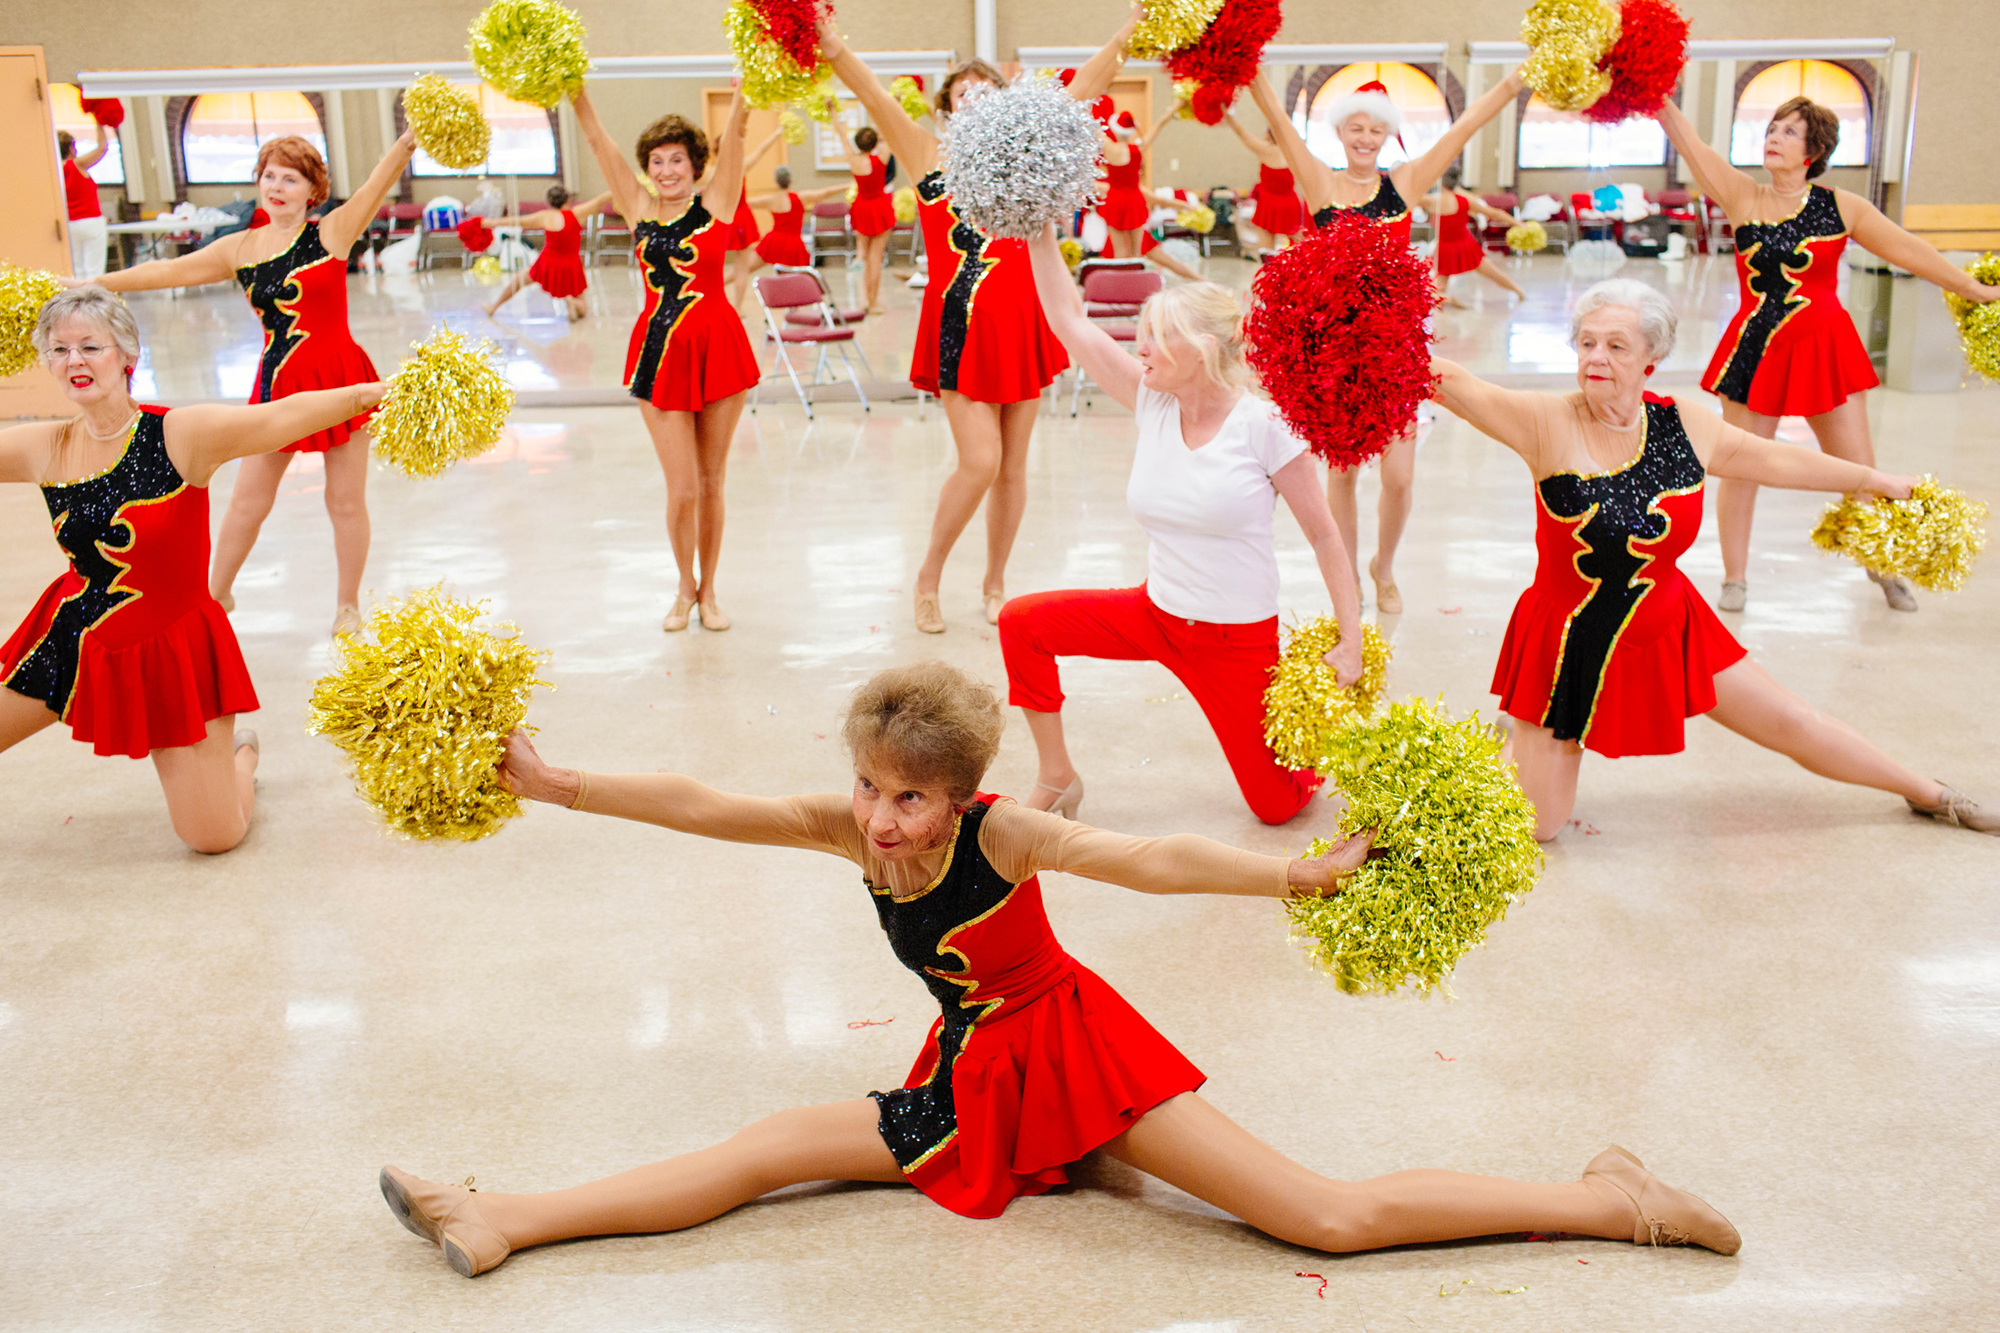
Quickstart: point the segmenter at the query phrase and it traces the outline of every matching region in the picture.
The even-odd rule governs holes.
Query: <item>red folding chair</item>
[[[1147,273],[1151,272],[1143,259],[1114,259],[1092,258],[1082,261],[1076,272],[1076,280],[1085,293],[1086,312],[1092,319],[1109,318],[1129,319],[1137,314],[1138,303],[1097,301],[1098,308],[1093,308],[1091,293],[1093,276],[1108,273]]]
[[[841,255],[851,258],[858,254],[857,237],[852,229],[848,204],[843,199],[824,199],[813,205],[810,221],[811,225],[804,235],[816,266],[821,257]]]
[[[1506,225],[1476,216],[1471,221],[1485,250],[1500,253],[1508,251],[1505,240]],[[1481,195],[1482,201],[1491,207],[1513,215],[1519,204],[1519,196],[1508,191]]]
[[[1692,239],[1698,249],[1702,247],[1702,222],[1693,196],[1686,189],[1673,188],[1660,190],[1654,199],[1671,229],[1681,231]]]
[[[829,347],[837,348],[865,412],[871,409],[849,349],[854,348],[855,330],[840,323],[820,277],[811,269],[779,266],[773,273],[756,276],[753,284],[767,324],[767,340],[776,346],[777,357],[791,381],[810,420],[814,417],[812,391],[824,382]],[[802,383],[789,355],[790,346],[817,346],[817,358],[810,383]],[[793,311],[816,310],[819,322],[809,325],[792,323],[788,317]],[[754,413],[761,393],[761,379],[752,396],[751,408]]]
[[[1116,342],[1135,343],[1137,335],[1136,316],[1146,300],[1163,289],[1164,281],[1157,271],[1141,267],[1111,267],[1099,265],[1080,275],[1086,314]],[[1078,364],[1073,371],[1072,416],[1078,415],[1078,407],[1087,375]]]

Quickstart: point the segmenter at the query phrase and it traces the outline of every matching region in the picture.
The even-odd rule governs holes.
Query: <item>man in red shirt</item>
[[[69,224],[69,234],[73,276],[84,279],[101,277],[106,270],[107,224],[102,214],[96,183],[86,174],[108,153],[109,143],[106,127],[98,123],[96,129],[96,147],[87,156],[78,159],[75,137],[65,130],[58,133]]]

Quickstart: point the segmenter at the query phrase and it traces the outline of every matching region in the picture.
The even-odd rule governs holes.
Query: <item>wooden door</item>
[[[777,166],[786,164],[790,146],[781,140],[757,163],[751,164],[745,176],[746,193],[757,195],[775,191],[775,171]],[[727,87],[704,89],[704,128],[710,139],[711,155],[727,123],[734,92]],[[748,114],[744,148],[746,153],[755,151],[759,144],[779,126],[779,109],[752,109]],[[759,229],[767,232],[772,224],[768,210],[754,210]]]
[[[7,183],[8,206],[0,211],[0,257],[20,266],[47,269],[63,275],[71,272],[65,203],[43,52],[41,47],[0,47],[0,180]],[[42,367],[38,366],[0,383],[0,419],[24,416],[64,416],[72,414],[66,397]]]

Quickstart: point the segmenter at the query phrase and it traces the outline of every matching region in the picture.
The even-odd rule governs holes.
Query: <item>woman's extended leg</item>
[[[987,560],[981,591],[986,598],[1004,597],[1005,572],[1027,504],[1027,468],[1030,445],[1040,403],[1039,398],[1003,405],[1000,410],[1001,462],[987,498]],[[998,607],[993,606],[988,621],[996,620]]]
[[[208,721],[204,739],[194,745],[154,750],[151,755],[165,795],[174,831],[191,849],[204,854],[220,854],[234,849],[246,835],[254,805],[254,774],[259,758],[253,745],[235,746],[234,714]]]
[[[676,602],[663,627],[672,630],[686,629],[689,611],[696,605],[698,588],[696,553],[698,494],[701,474],[695,414],[687,411],[667,411],[641,401],[640,409],[664,475],[666,492],[666,526],[679,576]]]
[[[1754,482],[1719,477],[1714,479],[1718,536],[1724,563],[1724,591],[1719,603],[1724,610],[1742,610],[1747,584],[1747,558],[1758,488]],[[1726,399],[1721,403],[1725,421],[1761,438],[1776,438],[1779,419],[1753,412],[1745,405]]]
[[[58,715],[43,702],[0,686],[0,753],[58,721]]]
[[[1536,809],[1535,838],[1545,843],[1555,838],[1567,823],[1573,809],[1583,749],[1576,742],[1557,740],[1550,729],[1512,717],[1510,734],[1500,756],[1502,764],[1514,763],[1521,787]]]
[[[281,452],[241,458],[227,508],[216,538],[211,567],[210,592],[227,607],[234,605],[231,591],[234,581],[256,541],[263,523],[271,509],[284,474],[295,454]]]
[[[1838,458],[1870,467],[1875,466],[1875,454],[1865,403],[1865,391],[1852,395],[1830,411],[1807,418],[1822,451]],[[1910,580],[1902,576],[1881,577],[1871,574],[1871,579],[1882,587],[1887,604],[1891,609],[1914,612],[1918,607]]]
[[[1403,611],[1403,603],[1395,584],[1393,563],[1413,505],[1414,464],[1417,450],[1417,433],[1413,429],[1391,441],[1381,456],[1379,468],[1380,491],[1378,506],[1377,552],[1369,563],[1370,576],[1376,586],[1378,609],[1389,615]]]
[[[1813,773],[1840,781],[1892,792],[1926,808],[1942,801],[1942,784],[1922,777],[1894,761],[1848,725],[1821,713],[1779,684],[1761,665],[1746,657],[1714,676],[1717,703],[1707,716],[1752,741],[1785,755]]]
[[[863,238],[865,308],[869,314],[881,314],[880,291],[886,249],[894,231]]]
[[[747,395],[742,391],[706,405],[693,416],[697,459],[696,547],[699,566],[697,600],[703,627],[719,631],[730,627],[730,620],[717,607],[715,580],[726,514],[725,487],[729,452]]]
[[[1475,270],[1480,276],[1510,292],[1518,299],[1525,300],[1525,291],[1495,263],[1490,255],[1483,258],[1479,267]]]
[[[337,607],[358,609],[360,587],[373,534],[365,498],[371,436],[363,430],[323,454],[325,504],[333,529],[337,571]]]
[[[518,294],[530,280],[529,273],[524,270],[515,274],[503,287],[494,300],[484,307],[485,313],[490,317],[495,315],[498,309]]]
[[[1002,405],[977,401],[947,389],[940,395],[957,453],[958,464],[941,489],[927,553],[916,577],[915,592],[919,605],[919,628],[928,628],[921,605],[927,598],[935,604],[945,560],[1001,471],[1004,448]],[[942,632],[941,618],[935,622],[934,632]]]

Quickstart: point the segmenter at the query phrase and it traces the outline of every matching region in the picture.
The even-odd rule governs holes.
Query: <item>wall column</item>
[[[395,127],[395,102],[396,90],[388,88],[376,88],[377,111],[382,148],[382,152],[385,156],[399,136]],[[391,185],[387,198],[394,199],[400,197],[401,181]]]
[[[1470,139],[1465,150],[1462,185],[1469,190],[1477,190],[1484,185],[1484,168],[1488,159],[1488,127],[1482,126]],[[1467,66],[1465,74],[1466,103],[1468,107],[1485,93],[1490,77],[1488,65],[1473,63]]]
[[[351,176],[342,92],[336,89],[322,92],[325,120],[330,187],[334,196],[344,200],[351,196]]]
[[[150,130],[154,149],[153,163],[158,200],[167,208],[175,202],[176,191],[172,167],[171,145],[165,115],[165,100],[156,94],[137,99]]]

